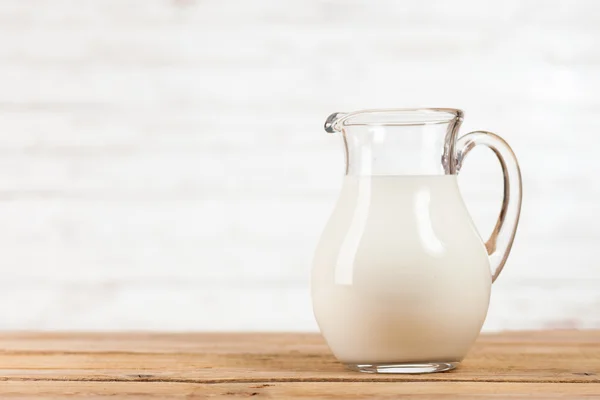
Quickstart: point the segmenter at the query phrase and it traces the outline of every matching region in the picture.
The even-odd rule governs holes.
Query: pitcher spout
[[[325,131],[329,133],[333,133],[341,131],[341,130],[338,125],[338,124],[342,119],[342,118],[348,114],[340,112],[335,112],[330,115],[326,120],[324,126]]]

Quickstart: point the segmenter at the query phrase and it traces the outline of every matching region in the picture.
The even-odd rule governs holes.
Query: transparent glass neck
[[[337,113],[332,115],[325,124],[325,129],[329,132],[337,131],[343,133],[343,141],[346,158],[346,175],[434,175],[457,174],[455,145],[458,129],[462,120],[462,111],[453,109],[398,109],[396,110],[367,110],[347,114]]]

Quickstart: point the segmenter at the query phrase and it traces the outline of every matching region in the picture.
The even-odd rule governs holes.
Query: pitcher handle
[[[495,153],[502,167],[504,186],[504,191],[502,205],[498,219],[490,237],[485,244],[489,257],[492,270],[492,283],[497,279],[505,264],[513,243],[520,215],[522,196],[522,189],[521,174],[518,162],[514,153],[508,143],[499,136],[487,131],[474,131],[459,138],[457,142],[457,159],[456,170],[459,174],[463,162],[468,153],[477,145],[484,145]]]

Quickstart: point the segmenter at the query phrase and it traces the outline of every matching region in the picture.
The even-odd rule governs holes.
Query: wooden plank
[[[206,352],[217,353],[260,352],[278,350],[287,351],[301,350],[329,352],[321,335],[313,333],[189,333],[109,332],[74,332],[0,332],[0,351],[46,351],[69,352],[129,352],[152,353]],[[547,345],[557,346],[588,345],[596,346],[600,344],[600,330],[551,330],[547,331],[510,331],[499,333],[483,333],[478,338],[476,348],[483,345],[507,343],[511,345],[516,344]]]
[[[525,397],[535,399],[600,398],[599,384],[563,384],[559,385],[548,383],[492,383],[470,382],[376,382],[367,384],[355,382],[343,384],[326,382],[287,383],[234,383],[204,384],[161,382],[142,383],[132,382],[60,382],[38,381],[26,384],[22,382],[8,381],[0,385],[0,395],[3,399],[76,398],[87,399],[112,397],[129,399],[172,398],[201,399],[235,399],[252,397],[258,399],[266,398],[281,399],[372,399],[374,395],[378,399],[395,399],[402,397],[425,399],[443,399],[452,398],[485,399],[520,398]]]
[[[555,332],[528,332],[482,335],[461,367],[449,373],[411,376],[362,374],[346,370],[331,354],[319,334],[221,334],[217,333],[189,334],[32,333],[28,334],[8,333],[0,334],[1,361],[0,380],[116,381],[171,382],[192,383],[301,382],[452,381],[465,382],[600,383],[600,331],[559,331]]]

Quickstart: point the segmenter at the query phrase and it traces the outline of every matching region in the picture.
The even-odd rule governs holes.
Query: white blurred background
[[[186,0],[2,0],[0,10],[0,329],[171,330],[316,330],[309,297],[309,277],[313,250],[336,198],[344,169],[340,138],[325,134],[321,126],[329,112],[381,107],[457,107],[467,112],[462,134],[475,129],[492,130],[508,139],[520,160],[524,181],[523,217],[512,254],[494,289],[485,330],[551,328],[600,328],[600,194],[598,148],[600,144],[600,2],[592,0],[556,1],[506,0],[500,1]],[[467,161],[460,179],[464,197],[484,237],[495,222],[501,198],[501,178],[496,159],[485,150],[476,150]]]

